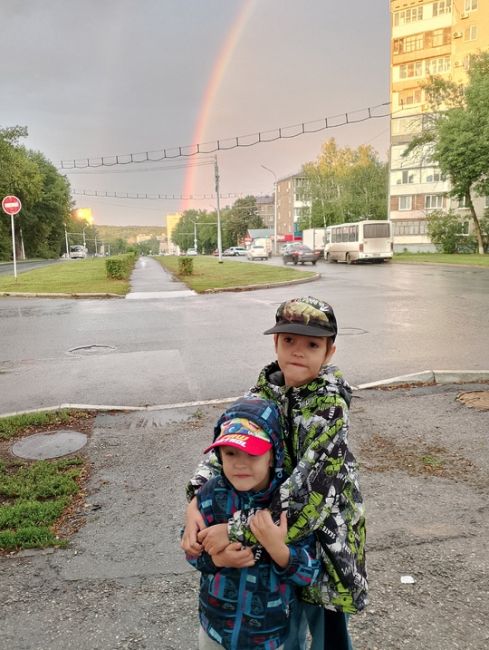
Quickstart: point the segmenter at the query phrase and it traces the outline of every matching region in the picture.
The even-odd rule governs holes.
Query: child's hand
[[[242,568],[252,566],[254,565],[255,561],[253,553],[250,547],[242,547],[241,543],[237,542],[234,542],[227,545],[223,550],[212,556],[212,560],[217,567],[234,568]]]
[[[198,541],[200,542],[206,552],[211,555],[214,560],[214,555],[224,550],[229,545],[230,541],[228,535],[228,531],[227,524],[217,524],[200,531],[197,536]]]
[[[205,528],[205,522],[197,506],[197,501],[195,496],[187,506],[185,518],[185,527],[181,542],[181,546],[187,555],[194,557],[198,557],[202,551],[202,547],[197,538],[197,534]]]
[[[267,550],[269,554],[276,563],[283,568],[287,566],[290,556],[290,552],[285,542],[287,534],[287,523],[286,512],[282,512],[279,525],[275,525],[268,510],[258,510],[254,516],[250,518],[250,529],[262,546]]]

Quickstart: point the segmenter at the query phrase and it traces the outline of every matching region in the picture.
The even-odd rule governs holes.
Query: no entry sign
[[[15,196],[11,195],[3,198],[2,203],[2,208],[5,213],[10,215],[14,215],[21,211],[21,201]]]

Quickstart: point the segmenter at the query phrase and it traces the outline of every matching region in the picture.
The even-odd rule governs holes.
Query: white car
[[[252,261],[260,259],[263,260],[268,260],[268,253],[265,246],[254,244],[252,244],[247,252],[247,259]]]
[[[225,256],[245,256],[247,253],[246,248],[241,246],[235,246],[227,249],[223,252],[224,257]]]
[[[188,250],[187,248],[186,255],[189,256],[196,256],[198,253],[196,249],[194,248],[189,248]]]

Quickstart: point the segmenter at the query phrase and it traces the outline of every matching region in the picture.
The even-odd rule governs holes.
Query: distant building
[[[302,237],[299,229],[298,224],[300,217],[309,215],[311,203],[305,200],[303,192],[306,179],[302,173],[298,173],[279,179],[276,184],[277,192],[277,241],[287,241]]]
[[[255,197],[257,209],[257,213],[261,218],[265,227],[273,230],[274,226],[274,195],[270,196],[259,196]]]
[[[421,131],[429,107],[426,103],[422,85],[430,75],[438,75],[459,83],[466,83],[470,55],[489,48],[489,2],[485,0],[390,0],[392,31],[391,54],[391,135],[389,192],[390,196],[389,217],[392,221],[395,251],[433,251],[434,247],[427,233],[427,215],[434,210],[456,210],[462,216],[467,215],[467,229],[471,225],[468,208],[446,195],[450,189],[449,181],[443,178],[437,165],[429,157],[413,156],[405,159],[402,155],[412,136]],[[489,203],[487,197],[473,197],[476,212],[482,216]]]
[[[175,245],[172,241],[172,234],[182,217],[182,213],[173,213],[166,216],[167,239],[168,247],[168,254],[175,255],[179,254],[179,247]]]

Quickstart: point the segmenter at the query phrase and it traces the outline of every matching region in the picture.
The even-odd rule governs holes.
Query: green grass
[[[301,278],[312,277],[316,272],[316,268],[312,271],[300,271],[290,267],[282,267],[265,265],[254,262],[238,262],[225,258],[221,264],[216,257],[206,256],[197,256],[192,258],[194,271],[192,275],[178,276],[178,257],[174,256],[155,257],[160,262],[162,266],[172,273],[189,287],[197,292],[201,293],[207,290],[222,289],[233,287],[242,287],[252,285],[266,285],[271,283],[284,282]]]
[[[18,461],[14,461],[9,464],[4,462],[0,463],[0,550],[4,551],[51,546],[65,546],[67,541],[58,538],[52,527],[69,505],[72,497],[80,490],[77,480],[81,474],[84,461],[78,457],[56,461],[38,461],[30,464]]]
[[[61,411],[40,412],[0,418],[0,439],[8,440],[18,434],[19,432],[27,430],[32,427],[44,427],[53,424],[65,424],[69,422],[74,413],[67,410],[59,410]]]
[[[53,293],[108,293],[124,295],[129,291],[129,282],[121,280],[114,280],[106,278],[105,259],[96,258],[83,260],[67,260],[41,268],[23,273],[19,273],[16,279],[12,276],[0,276],[0,292]]]
[[[394,262],[418,264],[428,263],[437,264],[466,265],[484,267],[489,267],[489,254],[482,255],[474,254],[453,254],[431,253],[396,253],[393,258]]]

